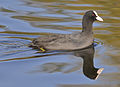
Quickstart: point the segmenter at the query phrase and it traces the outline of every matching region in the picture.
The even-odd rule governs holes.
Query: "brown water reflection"
[[[120,0],[63,0],[8,0],[0,0],[0,51],[1,49],[0,58],[0,70],[1,68],[0,75],[1,76],[0,83],[0,87],[17,87],[21,86],[32,87],[36,85],[38,86],[49,87],[61,86],[62,87],[76,87],[85,86],[99,87],[103,86],[104,87],[109,86],[108,84],[113,85],[110,87],[119,87],[120,81],[119,75],[120,75],[120,46],[120,16],[119,12],[120,8]],[[105,68],[103,72],[98,79],[94,81],[89,79],[84,76],[81,69],[82,65],[81,60],[68,53],[69,54],[53,55],[55,54],[59,54],[59,52],[55,52],[42,54],[43,53],[36,53],[39,51],[27,47],[27,44],[31,42],[32,39],[37,37],[41,35],[46,35],[50,33],[63,33],[67,34],[72,32],[81,30],[81,20],[84,12],[88,10],[96,10],[99,14],[104,20],[104,22],[98,22],[94,23],[94,34],[97,45],[95,48],[95,66],[99,66]],[[65,71],[70,69],[65,68],[64,64],[68,64],[68,68],[76,66],[77,68],[73,69],[73,71],[69,73],[63,73],[59,72],[47,73],[43,72],[37,73],[29,73],[35,70],[37,66],[41,66],[45,64],[49,64],[50,63],[54,63],[62,66]],[[49,55],[47,56],[41,56],[43,55]]]

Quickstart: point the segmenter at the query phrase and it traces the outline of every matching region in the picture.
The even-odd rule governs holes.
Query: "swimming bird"
[[[44,52],[44,51],[49,50],[74,50],[81,49],[85,48],[89,46],[93,43],[93,39],[94,41],[92,26],[93,28],[93,22],[97,20],[99,21],[103,21],[103,19],[99,16],[98,16],[97,12],[93,10],[90,10],[86,12],[83,17],[82,22],[82,32],[74,32],[70,34],[54,34],[42,36],[34,39],[30,45],[28,46],[39,49]]]

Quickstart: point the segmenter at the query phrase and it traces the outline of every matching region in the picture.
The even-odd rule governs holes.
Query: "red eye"
[[[92,14],[92,16],[95,16],[95,14]]]

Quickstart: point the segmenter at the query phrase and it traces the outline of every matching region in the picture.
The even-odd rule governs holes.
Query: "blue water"
[[[61,1],[53,0],[51,1],[47,0],[0,0],[0,52],[0,87],[89,87],[87,86],[94,87],[119,87],[120,81],[120,53],[119,55],[120,49],[119,41],[120,35],[120,25],[119,27],[120,18],[119,20],[120,15],[118,12],[120,7],[118,2],[114,1],[105,1],[97,0],[99,1],[79,0],[68,0],[70,1],[62,0]],[[82,27],[82,17],[86,11],[91,9],[97,11],[100,16],[104,19],[104,22],[95,22],[94,25],[95,48],[94,61],[94,66],[97,68],[104,68],[103,72],[100,75],[97,80],[93,80],[84,75],[83,70],[83,58],[75,56],[73,52],[68,52],[56,51],[45,53],[39,53],[39,51],[35,49],[28,47],[28,45],[33,39],[43,35],[48,35],[49,33],[53,33],[68,34],[74,32],[81,31]]]

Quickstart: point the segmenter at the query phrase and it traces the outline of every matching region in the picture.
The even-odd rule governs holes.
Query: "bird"
[[[40,52],[45,52],[49,50],[73,50],[82,49],[90,46],[90,44],[91,46],[94,40],[93,32],[92,27],[93,29],[93,22],[97,20],[99,21],[103,21],[103,19],[99,16],[98,16],[97,12],[93,10],[90,10],[86,12],[85,13],[82,19],[82,30],[81,32],[77,31],[79,32],[73,32],[70,34],[53,34],[55,33],[48,35],[41,36],[39,37],[34,39],[29,45],[29,47],[36,48],[40,50],[42,51]]]

